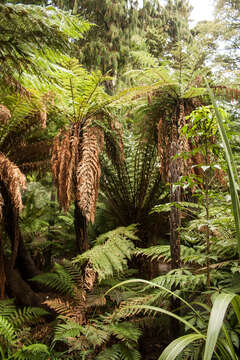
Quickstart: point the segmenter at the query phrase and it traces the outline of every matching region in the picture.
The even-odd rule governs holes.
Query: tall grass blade
[[[236,295],[234,294],[223,294],[223,293],[217,295],[214,301],[210,316],[207,333],[206,343],[205,348],[203,360],[211,360],[216,346],[219,334],[223,324],[224,317],[230,302],[231,302]]]
[[[126,280],[117,284],[108,290],[105,294],[106,295],[110,292],[116,288],[120,286],[126,285],[132,283],[143,283],[147,285],[149,285],[155,288],[158,288],[167,292],[171,295],[178,299],[182,302],[199,317],[201,317],[197,311],[185,300],[172,291],[160,285],[150,281],[142,279],[129,279],[131,280]]]
[[[238,195],[239,185],[239,180],[236,167],[235,165],[233,156],[228,138],[224,125],[224,121],[222,115],[218,109],[215,99],[206,79],[205,79],[210,97],[215,111],[217,122],[223,145],[228,168],[228,175],[229,179],[230,191],[232,202],[232,206],[235,223],[236,233],[238,244],[238,252],[240,258],[240,203]]]
[[[204,338],[205,337],[201,334],[188,334],[176,339],[169,344],[164,350],[162,354],[160,356],[158,360],[175,360],[178,355],[183,351],[185,347],[189,345],[191,343],[197,340]]]

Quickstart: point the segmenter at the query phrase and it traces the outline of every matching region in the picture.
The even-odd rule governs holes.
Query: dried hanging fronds
[[[51,168],[51,165],[50,160],[41,160],[43,161],[38,161],[22,163],[19,167],[22,170],[24,170],[24,172],[30,172],[35,171],[37,170],[40,175],[48,170],[48,172]]]
[[[0,123],[4,124],[5,125],[7,124],[9,119],[11,118],[11,114],[9,110],[6,106],[0,104]]]
[[[11,151],[10,157],[11,161],[15,162],[18,166],[20,166],[24,163],[31,163],[41,161],[50,160],[51,156],[52,144],[51,142],[47,140],[43,141],[37,141],[33,143],[25,143],[21,145],[19,145],[19,144],[15,146],[14,151]]]
[[[21,210],[23,206],[22,203],[21,190],[25,189],[26,185],[26,181],[25,177],[17,166],[6,158],[1,152],[0,155],[0,182],[2,182],[6,190],[7,191],[12,203],[12,205],[17,211]]]
[[[54,97],[52,93],[50,92],[49,92],[43,96],[42,99],[42,107],[39,112],[39,120],[41,128],[46,128],[47,116],[47,112],[50,104],[53,105],[54,103]]]
[[[67,211],[73,198],[74,186],[74,175],[76,168],[78,154],[78,150],[79,136],[78,137],[79,128],[78,124],[74,124],[71,129],[61,131],[54,141],[52,157],[52,169],[53,175],[58,192],[58,198],[60,207]]]
[[[96,204],[97,200],[100,176],[100,172],[99,155],[100,151],[103,147],[104,141],[103,131],[97,127],[91,127],[88,122],[82,130],[81,123],[74,123],[70,130],[63,130],[57,137],[54,142],[52,158],[52,169],[53,175],[58,191],[58,198],[60,207],[67,211],[72,201],[77,199],[78,205],[87,221],[93,222],[96,210]]]
[[[96,128],[92,127],[86,127],[83,132],[83,136],[80,148],[81,159],[77,166],[76,172],[77,182],[77,191],[76,198],[79,206],[87,220],[88,221],[94,222],[94,220],[96,209],[96,205],[98,194],[100,175],[101,173],[100,168],[99,157],[100,149],[96,132]]]

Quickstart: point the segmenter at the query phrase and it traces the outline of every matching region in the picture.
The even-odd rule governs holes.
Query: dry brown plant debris
[[[9,119],[11,118],[11,114],[9,110],[6,106],[0,104],[0,123],[4,124],[5,125],[7,124]]]
[[[99,153],[103,147],[104,137],[102,130],[97,127],[91,126],[91,120],[83,126],[77,122],[73,124],[70,129],[62,130],[55,140],[54,143],[52,157],[52,170],[54,178],[58,191],[58,198],[60,207],[67,211],[72,201],[77,201],[80,208],[87,221],[94,221],[99,184],[100,174]]]

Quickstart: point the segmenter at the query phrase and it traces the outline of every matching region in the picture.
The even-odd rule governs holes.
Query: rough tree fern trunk
[[[75,204],[74,219],[75,232],[76,234],[76,239],[77,249],[79,253],[80,254],[89,249],[88,232],[88,223],[86,217],[83,215],[81,210],[76,200]]]

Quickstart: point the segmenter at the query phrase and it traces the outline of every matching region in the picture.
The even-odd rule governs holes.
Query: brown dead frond
[[[11,151],[10,158],[10,160],[16,163],[19,167],[23,165],[21,164],[27,163],[42,162],[40,161],[50,160],[51,156],[52,145],[51,141],[46,140],[48,141],[37,141],[33,143],[26,143],[19,145],[15,146],[14,151]]]
[[[38,116],[41,128],[46,128],[47,118],[47,113],[50,105],[53,105],[54,101],[54,96],[51,92],[47,92],[42,98],[42,106],[39,112]]]
[[[11,118],[11,114],[9,109],[5,106],[0,104],[0,123],[4,124],[5,125],[7,124],[9,119]]]
[[[106,299],[104,295],[105,294],[98,295],[94,295],[88,295],[86,301],[86,308],[94,307],[98,306],[98,307],[107,305],[106,304]]]
[[[45,173],[45,172],[50,170],[51,169],[51,165],[50,160],[41,160],[43,161],[38,161],[22,163],[19,167],[22,171],[23,169],[25,173],[26,172],[38,171],[39,174]]]
[[[75,303],[73,300],[67,300],[63,298],[54,298],[56,299],[47,300],[44,302],[49,308],[53,310],[58,314],[68,319],[78,323],[80,324],[84,324],[85,322],[85,315],[83,303],[81,303],[81,301]]]
[[[53,175],[58,191],[58,198],[60,207],[67,211],[74,196],[74,179],[76,167],[78,156],[78,145],[79,141],[78,130],[78,125],[74,124],[71,129],[61,131],[57,137],[54,142],[52,154],[52,169]]]
[[[2,201],[6,199],[6,207],[10,207],[12,216],[11,222],[11,226],[13,230],[14,237],[11,239],[12,243],[12,254],[10,264],[11,267],[13,267],[16,259],[18,249],[19,241],[18,221],[19,211],[23,208],[21,194],[21,190],[25,189],[26,185],[26,181],[25,177],[17,166],[9,160],[0,152],[0,180],[1,202],[1,210],[4,205]],[[7,218],[6,219],[6,215],[4,215],[4,222],[5,224],[11,220]]]
[[[91,126],[90,119],[89,122],[83,126],[79,123],[72,124],[71,128],[67,130],[62,130],[54,142],[52,154],[52,169],[53,175],[58,191],[58,198],[60,207],[67,211],[72,201],[77,201],[78,205],[87,221],[93,222],[95,216],[100,176],[99,154],[104,144],[104,137],[103,132],[100,128]]]
[[[23,204],[22,206],[21,190],[25,189],[26,185],[26,181],[25,177],[21,172],[17,166],[6,158],[1,152],[0,155],[0,179],[11,200],[12,206],[18,211],[22,210]]]
[[[94,220],[96,209],[96,205],[98,194],[100,175],[101,173],[100,168],[99,157],[100,149],[97,136],[96,129],[95,127],[86,127],[83,133],[83,137],[80,148],[81,159],[77,166],[76,172],[77,184],[77,191],[76,198],[79,206],[83,214],[88,221],[94,222]]]
[[[90,263],[89,263],[86,265],[85,272],[84,287],[89,291],[90,289],[91,291],[95,283],[97,276],[96,272],[92,268]]]

